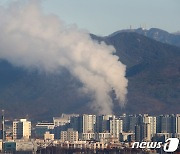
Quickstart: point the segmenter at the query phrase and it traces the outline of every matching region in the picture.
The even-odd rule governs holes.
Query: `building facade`
[[[61,140],[64,141],[62,142],[67,141],[71,142],[78,141],[78,131],[74,131],[73,129],[69,129],[66,131],[61,131]]]
[[[13,121],[13,139],[20,139],[24,138],[25,139],[29,139],[31,136],[31,122],[29,121],[26,120],[28,119],[19,119],[21,120],[17,120]]]
[[[149,117],[146,113],[146,115],[144,115],[143,120],[144,123],[149,124],[150,124],[150,131],[151,139],[156,133],[156,117],[150,116]]]
[[[80,129],[81,128],[80,132],[83,133],[94,133],[95,129],[96,119],[96,115],[91,115],[83,114],[80,118],[80,127],[81,125]]]

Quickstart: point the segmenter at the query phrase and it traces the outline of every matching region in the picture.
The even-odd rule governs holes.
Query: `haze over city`
[[[53,153],[57,154],[72,153],[126,153],[148,153],[179,152],[180,126],[180,88],[180,39],[179,0],[98,0],[85,1],[81,0],[1,0],[0,5],[0,101],[1,118],[0,141],[0,153],[35,153],[40,154]]]

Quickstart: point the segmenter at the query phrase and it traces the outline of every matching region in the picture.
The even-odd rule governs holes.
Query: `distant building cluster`
[[[6,130],[1,130],[1,135],[0,150],[4,152],[13,151],[35,151],[51,146],[68,149],[70,148],[77,149],[94,149],[119,148],[121,149],[126,148],[130,148],[133,142],[149,141],[158,142],[164,142],[168,138],[174,137],[180,139],[180,114],[164,115],[155,116],[151,116],[147,114],[130,115],[124,114],[120,116],[110,115],[99,115],[101,116],[85,114],[81,115],[75,114],[62,114],[62,117],[54,117],[52,122],[39,122],[36,124],[31,124],[31,121],[25,119],[13,120],[12,126],[8,126],[4,127],[3,116],[2,119],[2,128]]]

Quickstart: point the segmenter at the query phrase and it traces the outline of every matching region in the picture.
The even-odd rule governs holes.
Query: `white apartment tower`
[[[176,117],[176,133],[179,134],[180,134],[180,114],[177,114]]]
[[[119,139],[120,132],[121,134],[123,130],[123,121],[122,120],[113,118],[113,119],[110,120],[110,134],[114,137]]]
[[[149,117],[146,113],[143,117],[143,122],[146,124],[150,123],[148,124],[150,124],[150,129],[151,137],[153,137],[156,133],[156,117],[150,116]]]
[[[93,133],[95,129],[96,119],[96,115],[91,115],[83,114],[81,117],[81,122],[82,128],[81,132],[84,133]]]
[[[19,119],[21,120],[17,120],[13,121],[13,139],[20,139],[24,138],[25,139],[29,139],[31,135],[31,122],[29,121],[26,120],[28,119]]]
[[[176,123],[175,127],[176,127],[175,133],[175,137],[179,139],[180,139],[180,114],[177,114],[176,116],[176,120],[175,125]]]

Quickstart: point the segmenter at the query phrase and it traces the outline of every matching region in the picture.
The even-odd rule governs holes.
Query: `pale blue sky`
[[[168,31],[173,32],[180,31],[180,0],[42,0],[42,4],[43,8],[46,13],[53,13],[57,15],[68,24],[76,24],[78,27],[86,29],[90,32],[99,35],[107,35],[114,32],[118,30],[129,28],[131,24],[133,28],[137,28],[141,26],[146,26],[147,29],[154,27],[160,28]],[[1,0],[1,4],[6,2],[8,0]]]

